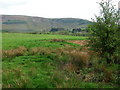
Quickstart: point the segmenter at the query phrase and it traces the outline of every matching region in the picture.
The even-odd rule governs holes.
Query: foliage
[[[76,28],[78,29],[74,29],[73,28],[72,33],[81,32],[82,31],[81,28]]]
[[[51,32],[62,31],[60,30],[64,31],[64,28],[51,28],[50,32]]]
[[[101,8],[100,10],[101,12],[100,16],[96,16],[96,21],[95,19],[89,27],[90,33],[91,34],[90,37],[90,44],[94,50],[100,53],[102,57],[106,58],[107,62],[108,63],[115,62],[116,59],[114,58],[114,54],[118,52],[118,48],[120,44],[120,39],[118,35],[119,32],[120,34],[120,28],[119,30],[120,25],[119,24],[120,16],[120,12],[116,10],[114,6],[111,4],[110,0],[105,0],[105,1],[103,0],[103,1],[99,3]]]

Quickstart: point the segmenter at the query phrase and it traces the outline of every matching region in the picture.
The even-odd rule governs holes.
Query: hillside
[[[41,32],[50,31],[51,28],[64,28],[64,30],[72,30],[74,28],[85,28],[90,22],[90,21],[82,19],[72,18],[56,18],[52,19],[48,18],[36,17],[29,16],[15,15],[2,15],[2,28],[3,32],[23,32],[21,33],[28,32]]]

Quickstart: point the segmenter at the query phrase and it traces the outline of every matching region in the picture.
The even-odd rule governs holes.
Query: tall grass
[[[15,49],[7,50],[3,50],[3,58],[8,58],[12,57],[21,56],[25,53],[26,50],[27,52],[27,48],[23,47],[25,46],[21,46]]]

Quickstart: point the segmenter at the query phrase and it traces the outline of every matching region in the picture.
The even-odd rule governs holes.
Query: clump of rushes
[[[29,52],[30,54],[34,55],[38,54],[38,55],[42,54],[40,55],[50,54],[52,50],[49,48],[36,47],[32,48],[29,50]]]
[[[64,65],[64,70],[68,71],[73,72],[78,70],[78,67],[75,65],[71,63],[68,63]]]
[[[87,53],[88,52],[80,52],[74,51],[76,52],[71,52],[70,55],[71,56],[70,59],[71,63],[72,63],[81,68],[83,67],[87,67],[88,66],[90,57]]]
[[[22,56],[23,55],[26,50],[27,52],[27,48],[23,46],[21,46],[15,49],[9,50],[3,50],[2,55],[3,58],[9,58],[17,56]]]
[[[54,42],[64,42],[66,40],[62,39],[52,39],[49,41]]]

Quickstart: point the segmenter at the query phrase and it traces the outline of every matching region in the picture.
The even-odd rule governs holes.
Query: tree
[[[90,43],[90,45],[93,49],[94,50],[98,52],[99,52],[102,57],[106,58],[106,60],[108,64],[112,62],[114,62],[119,59],[117,58],[116,60],[115,57],[116,55],[118,58],[118,51],[120,43],[120,37],[119,39],[120,31],[120,11],[116,9],[115,8],[111,3],[111,0],[102,0],[99,4],[101,8],[100,9],[100,16],[95,16],[95,18],[97,19],[93,20],[92,24],[88,27],[89,29],[90,35],[89,39],[90,39],[89,45]]]
[[[62,31],[65,29],[63,28],[51,28],[50,32]]]
[[[81,32],[82,31],[81,28],[76,28],[72,30],[72,33]]]

